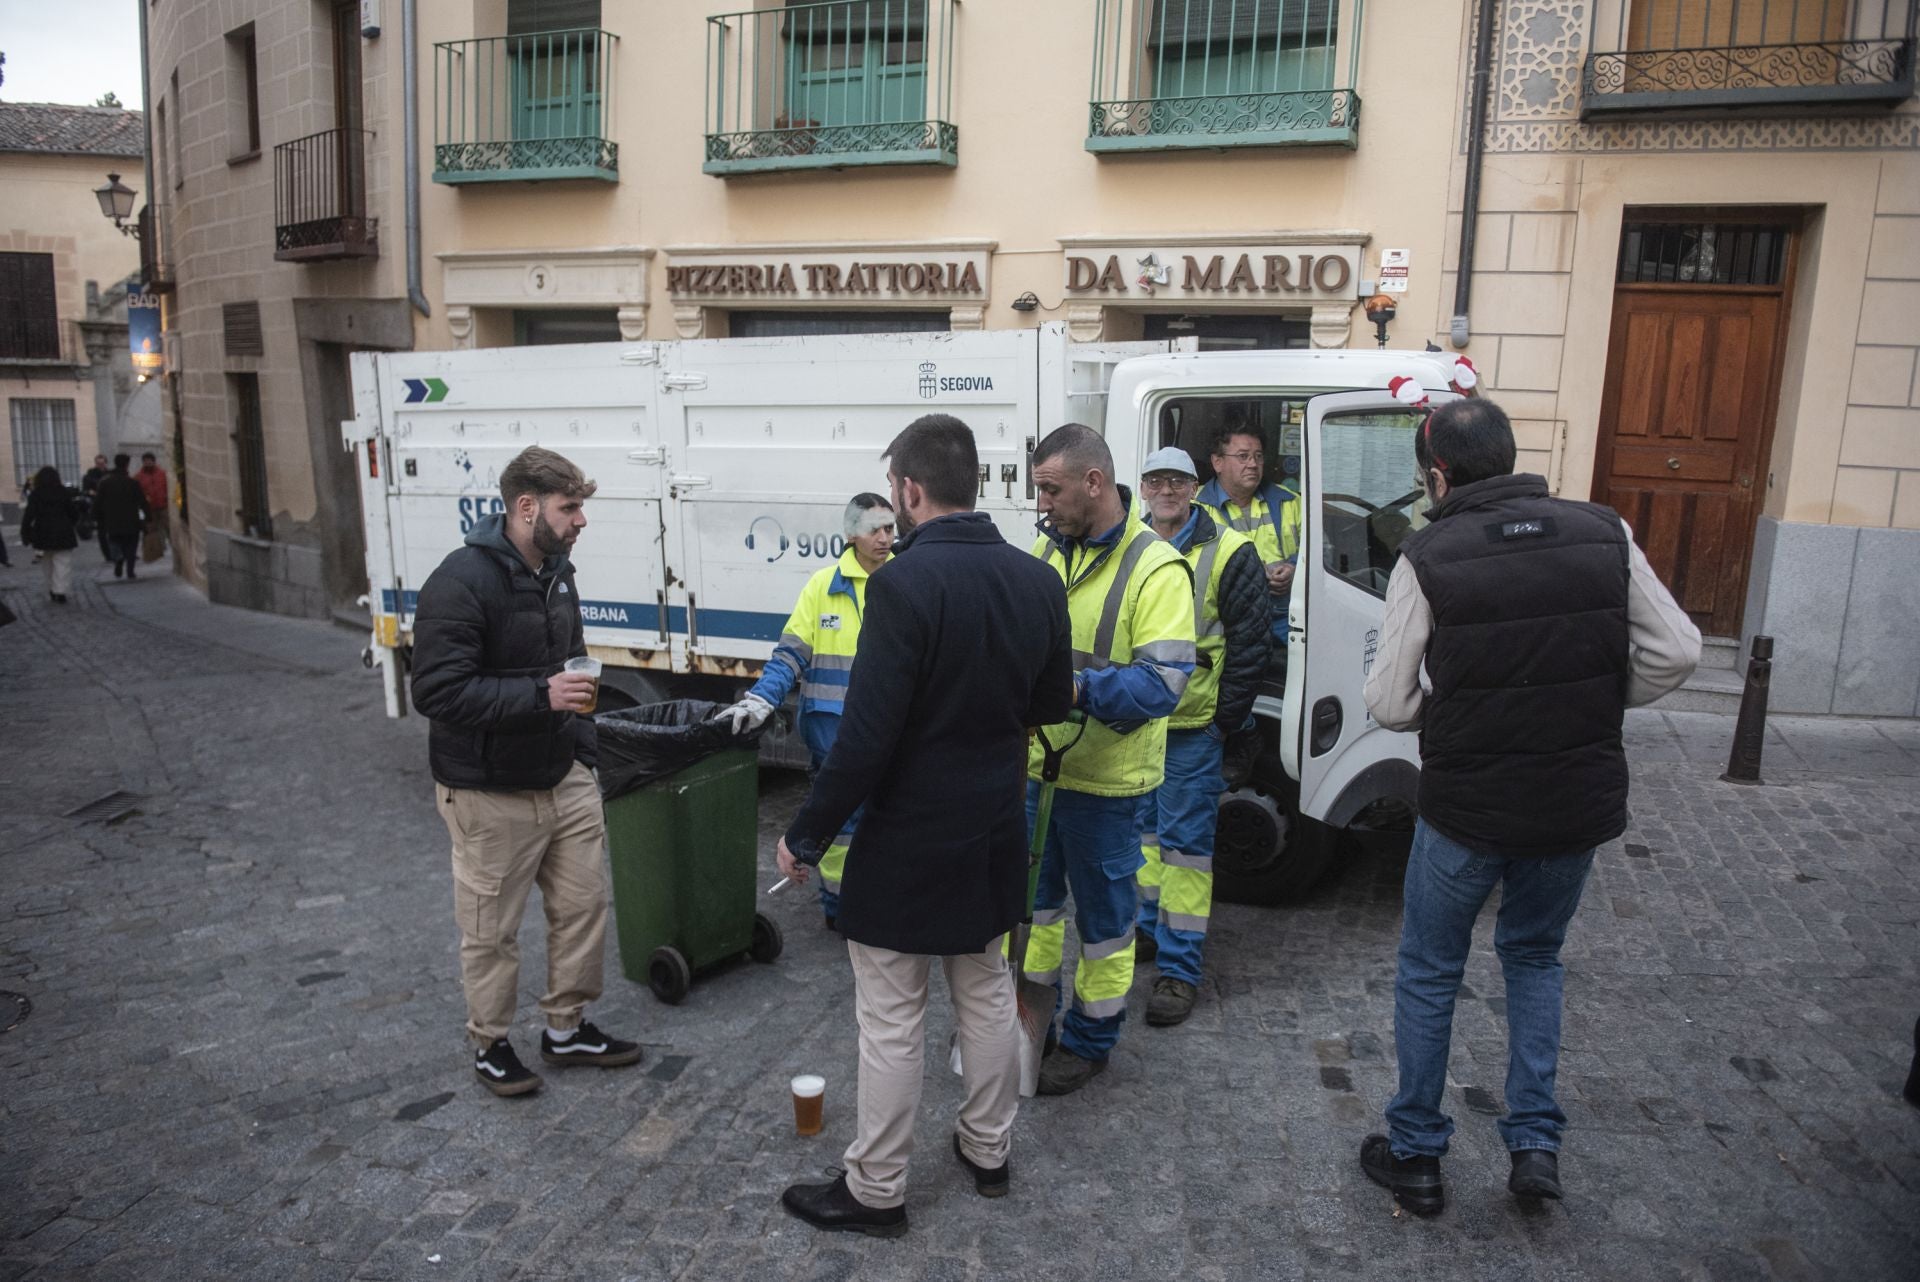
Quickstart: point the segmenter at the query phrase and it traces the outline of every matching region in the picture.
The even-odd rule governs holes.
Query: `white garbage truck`
[[[855,492],[888,492],[882,451],[905,424],[929,411],[953,414],[973,428],[980,457],[977,503],[1018,547],[1036,538],[1030,454],[1046,432],[1066,421],[1100,426],[1113,450],[1121,483],[1136,486],[1139,460],[1162,444],[1184,447],[1208,480],[1211,438],[1229,422],[1262,436],[1272,469],[1289,460],[1301,477],[1305,520],[1287,644],[1254,708],[1260,747],[1249,782],[1223,796],[1216,887],[1223,898],[1272,903],[1306,889],[1334,857],[1342,828],[1404,820],[1419,772],[1415,738],[1374,725],[1361,695],[1381,629],[1384,590],[1400,540],[1421,520],[1412,441],[1422,414],[1388,392],[1392,379],[1408,375],[1443,401],[1451,363],[1438,354],[1385,351],[1193,352],[1190,340],[1079,344],[1057,323],[1024,330],[644,342],[353,355],[354,419],[343,425],[345,446],[356,455],[365,519],[372,661],[382,673],[388,716],[405,716],[416,589],[479,520],[503,509],[497,475],[514,454],[536,442],[569,456],[598,484],[574,558],[589,651],[604,662],[602,706],[686,697],[730,702],[760,674],[806,577],[842,554],[841,511]],[[775,764],[805,764],[797,736],[773,736],[765,750]]]

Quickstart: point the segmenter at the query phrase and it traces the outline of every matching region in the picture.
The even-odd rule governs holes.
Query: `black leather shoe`
[[[982,1196],[992,1198],[1005,1196],[1010,1191],[1010,1165],[1004,1162],[998,1168],[988,1168],[977,1165],[966,1157],[956,1133],[953,1138],[953,1147],[955,1155],[962,1165],[972,1174],[977,1192]]]
[[[1043,1096],[1055,1096],[1071,1094],[1086,1085],[1092,1078],[1105,1070],[1108,1061],[1085,1059],[1060,1045],[1043,1058],[1040,1068],[1037,1093]]]
[[[1564,1194],[1558,1176],[1556,1152],[1538,1149],[1513,1150],[1510,1154],[1512,1166],[1508,1184],[1510,1192],[1519,1198],[1560,1200]]]
[[[876,1237],[890,1238],[903,1236],[909,1228],[905,1207],[873,1208],[860,1203],[850,1192],[843,1174],[839,1174],[830,1184],[794,1184],[782,1193],[782,1205],[789,1213],[823,1231],[857,1232]]]
[[[1387,1136],[1375,1134],[1364,1138],[1360,1153],[1361,1163],[1365,1174],[1376,1183],[1388,1188],[1399,1205],[1412,1213],[1423,1217],[1439,1214],[1445,1205],[1444,1185],[1438,1157],[1424,1156],[1402,1159],[1394,1155]]]

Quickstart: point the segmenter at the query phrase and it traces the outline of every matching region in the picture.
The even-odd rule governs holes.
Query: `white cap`
[[[1142,477],[1158,472],[1176,472],[1197,480],[1197,470],[1189,454],[1176,446],[1164,446],[1149,454],[1142,465],[1141,473]]]

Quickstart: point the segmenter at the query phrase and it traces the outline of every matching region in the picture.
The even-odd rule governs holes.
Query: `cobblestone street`
[[[959,1080],[930,1069],[907,1198],[913,1232],[896,1243],[813,1233],[778,1209],[780,1188],[836,1164],[853,1125],[855,1054],[849,966],[806,894],[768,900],[788,939],[782,959],[706,978],[677,1009],[621,977],[610,932],[607,995],[592,1017],[648,1047],[639,1069],[548,1076],[540,1094],[503,1102],[475,1085],[464,1045],[445,830],[433,807],[422,720],[389,721],[351,630],[215,608],[165,574],[118,584],[82,559],[69,606],[50,605],[25,551],[0,582],[19,621],[0,630],[8,750],[0,756],[0,987],[29,998],[32,1013],[0,1037],[0,1279],[227,1279],[757,1279],[1744,1278],[1911,1279],[1920,1247],[1920,1112],[1900,1100],[1920,998],[1920,723],[1775,718],[1760,789],[1721,784],[1732,720],[1705,714],[1634,714],[1634,826],[1602,853],[1570,937],[1561,1096],[1572,1123],[1562,1167],[1568,1199],[1530,1212],[1506,1194],[1507,1161],[1493,1126],[1505,1069],[1502,988],[1484,915],[1457,1020],[1449,1104],[1459,1120],[1447,1213],[1431,1222],[1398,1215],[1356,1160],[1393,1086],[1391,988],[1405,845],[1369,844],[1303,905],[1283,910],[1218,907],[1200,1009],[1184,1028],[1146,1028],[1144,977],[1111,1071],[1075,1097],[1025,1102],[1015,1130],[1013,1197],[977,1198],[946,1147]],[[532,910],[524,932],[519,1049],[535,1050],[544,929]],[[793,1137],[786,1079],[801,1070],[828,1077],[826,1133]],[[763,776],[762,884],[772,884],[772,841],[801,795],[797,775]],[[930,1060],[948,1041],[943,994],[929,1023]]]

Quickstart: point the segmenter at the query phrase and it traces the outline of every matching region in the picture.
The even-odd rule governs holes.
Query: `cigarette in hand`
[[[768,889],[766,893],[769,895],[776,893],[791,883],[791,878],[783,876],[780,880]]]

